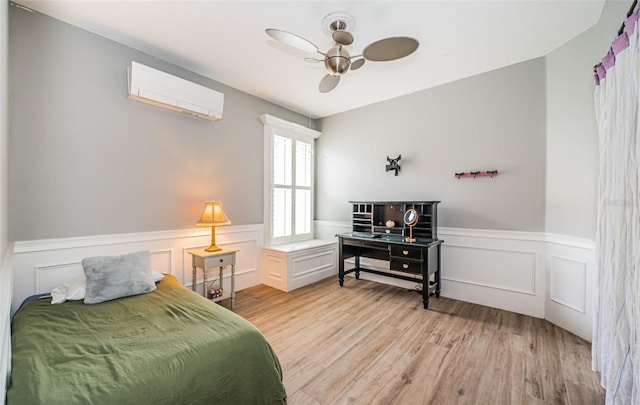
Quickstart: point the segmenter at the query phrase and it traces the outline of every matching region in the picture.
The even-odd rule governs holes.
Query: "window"
[[[321,133],[268,115],[261,115],[261,119],[265,126],[265,213],[264,217],[266,232],[265,244],[272,245],[292,242],[313,238],[313,195],[314,141]]]

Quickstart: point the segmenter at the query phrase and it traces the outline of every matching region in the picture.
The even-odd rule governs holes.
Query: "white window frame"
[[[314,235],[314,228],[313,224],[314,216],[315,186],[315,156],[313,155],[315,150],[315,141],[322,133],[305,127],[267,114],[264,114],[259,117],[264,125],[264,207],[265,245],[268,246],[295,242],[303,240],[313,239]],[[295,235],[295,192],[293,192],[294,196],[292,211],[292,235],[283,237],[273,238],[272,223],[273,214],[272,210],[274,185],[273,182],[273,149],[274,135],[290,138],[295,141],[298,140],[311,144],[312,161],[311,174],[311,185],[310,189],[311,193],[310,232],[299,235]],[[295,183],[295,163],[292,175]],[[295,145],[293,152],[295,156]]]

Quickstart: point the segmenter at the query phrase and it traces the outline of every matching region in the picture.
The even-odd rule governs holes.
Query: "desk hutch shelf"
[[[437,238],[437,206],[441,201],[349,201],[352,205],[352,232],[336,235],[339,240],[339,284],[343,286],[345,274],[354,273],[357,280],[361,271],[410,281],[416,281],[422,284],[423,307],[427,308],[430,295],[440,296],[440,247],[443,242]],[[403,221],[405,212],[410,209],[415,209],[418,214],[418,221],[411,230]],[[388,269],[375,268],[360,261],[361,257],[389,261]],[[355,261],[355,267],[345,270],[345,260],[353,256]],[[412,233],[414,239],[410,242],[406,239]]]

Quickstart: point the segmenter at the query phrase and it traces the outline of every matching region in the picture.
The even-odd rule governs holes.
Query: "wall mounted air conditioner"
[[[132,61],[128,68],[128,98],[161,107],[181,112],[185,112],[198,117],[210,120],[218,120],[222,118],[224,98],[224,94],[172,75]]]

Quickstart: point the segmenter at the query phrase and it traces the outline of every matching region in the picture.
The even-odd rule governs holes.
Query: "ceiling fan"
[[[307,57],[305,61],[315,63],[323,63],[328,73],[322,78],[319,84],[319,92],[326,93],[334,89],[340,81],[342,75],[346,74],[350,70],[356,70],[362,67],[366,61],[390,61],[399,59],[410,55],[418,48],[419,44],[416,39],[408,37],[392,37],[379,40],[372,43],[365,47],[361,55],[351,56],[346,47],[353,43],[354,37],[349,31],[353,29],[354,21],[352,16],[343,12],[336,12],[328,15],[321,21],[326,33],[330,35],[336,44],[326,52],[321,52],[316,45],[304,38],[286,31],[270,28],[265,30],[268,35],[274,39],[289,46],[308,52],[317,53],[323,57],[323,59]]]

